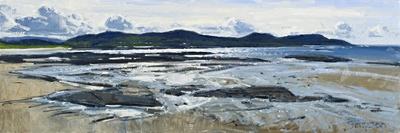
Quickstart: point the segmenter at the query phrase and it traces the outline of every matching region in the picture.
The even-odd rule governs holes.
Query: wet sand
[[[27,64],[0,64],[0,101],[4,101],[17,100],[28,98],[45,95],[60,90],[66,89],[67,87],[66,85],[56,82],[50,82],[39,80],[32,79],[20,78],[18,76],[8,73],[11,71],[20,68],[33,65],[34,64],[30,64],[26,63]]]
[[[388,66],[390,67],[384,66],[371,66],[367,67],[363,66],[365,67],[354,67],[342,68],[338,68],[340,71],[333,73],[323,73],[318,75],[318,81],[325,82],[330,82],[346,86],[353,86],[362,87],[369,90],[380,91],[400,91],[400,82],[395,79],[396,78],[400,78],[400,67]],[[356,74],[360,72],[363,73],[369,73],[372,75],[358,75]],[[373,74],[381,75],[382,77],[373,76],[375,75]],[[393,77],[393,79],[389,79],[385,77]]]

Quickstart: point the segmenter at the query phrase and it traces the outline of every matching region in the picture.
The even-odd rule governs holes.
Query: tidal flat
[[[172,49],[132,50],[66,50],[50,51],[0,52],[0,92],[0,132],[251,132],[382,132],[395,132],[400,130],[399,112],[400,100],[399,67],[394,65],[368,64],[369,58],[362,55],[338,54],[334,51],[343,47],[328,47],[318,48],[319,52],[313,51],[314,47],[290,48],[241,48],[219,49]],[[392,62],[399,59],[393,58],[382,62]],[[359,48],[344,48],[356,50]]]

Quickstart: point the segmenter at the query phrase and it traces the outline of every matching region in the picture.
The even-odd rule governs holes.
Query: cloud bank
[[[35,17],[24,17],[15,19],[15,23],[19,24],[10,29],[11,32],[26,32],[27,34],[50,35],[60,35],[71,36],[83,34],[90,32],[90,30],[93,28],[81,19],[78,15],[73,14],[69,15],[65,15],[57,11],[53,8],[43,6],[38,9],[39,16]]]
[[[116,30],[120,31],[131,30],[133,29],[133,24],[131,23],[123,17],[121,16],[113,16],[111,17],[110,17],[106,20],[105,25],[109,30]]]
[[[370,28],[368,32],[368,36],[371,37],[383,37],[391,32],[389,30],[388,27],[379,25],[378,25],[377,26]]]
[[[397,0],[376,1],[372,0],[355,0],[351,1],[341,0],[284,0],[280,1],[270,0],[158,0],[87,0],[83,1],[37,0],[0,0],[0,36],[18,35],[53,36],[68,38],[85,33],[97,33],[109,30],[137,33],[152,32],[160,32],[175,29],[182,29],[193,30],[199,33],[212,35],[241,37],[254,31],[271,33],[277,36],[282,36],[298,34],[323,33],[326,37],[343,39],[358,44],[374,43],[385,44],[400,44],[400,28],[399,24],[400,14]]]
[[[343,22],[340,22],[336,24],[335,31],[335,35],[339,37],[340,38],[351,38],[352,36],[352,32],[353,28],[348,24]]]
[[[195,25],[193,30],[197,31],[202,34],[212,35],[223,36],[230,36],[239,37],[244,36],[256,31],[254,26],[251,24],[241,19],[233,18],[229,18],[224,23],[217,25]]]
[[[13,16],[11,15],[15,14],[16,10],[13,8],[9,6],[5,5],[0,5],[0,31],[4,31],[8,28],[9,28],[10,25],[12,25],[12,18]]]
[[[245,22],[242,20],[234,18],[232,18],[228,20],[226,25],[230,30],[234,31],[237,35],[241,36],[249,34],[255,31],[255,30],[254,26],[249,23]]]

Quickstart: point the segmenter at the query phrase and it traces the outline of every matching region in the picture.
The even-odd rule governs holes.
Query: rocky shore
[[[262,59],[244,56],[240,57],[224,56],[225,53],[205,52],[169,52],[123,53],[78,52],[60,52],[37,54],[10,54],[0,55],[1,67],[1,90],[0,123],[0,132],[83,132],[130,131],[145,130],[151,132],[196,132],[200,131],[245,132],[251,131],[260,132],[288,132],[317,130],[325,132],[362,131],[369,129],[376,131],[395,131],[399,121],[390,116],[398,112],[396,82],[398,78],[398,66],[379,63],[357,62],[349,58],[320,54],[295,54],[283,56],[278,60]],[[35,121],[40,121],[52,126],[39,126],[35,129]],[[23,121],[21,125],[14,124]]]

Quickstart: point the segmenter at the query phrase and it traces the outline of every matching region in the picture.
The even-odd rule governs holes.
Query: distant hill
[[[40,40],[50,42],[57,43],[61,43],[65,41],[63,40],[62,40],[54,38],[41,37],[29,36],[24,36],[20,37],[5,37],[0,39],[6,42],[17,42],[27,40]]]
[[[62,47],[70,47],[65,45],[64,44],[62,40],[40,37],[5,37],[0,40],[0,49],[15,48],[19,49],[24,48],[43,48]]]
[[[3,44],[16,45],[47,45],[63,45],[63,40],[56,39],[43,37],[23,36],[25,37],[5,37],[0,40]]]
[[[318,34],[309,34],[280,37],[276,37],[270,34],[264,33],[253,33],[240,38],[228,37],[219,37],[199,34],[195,32],[182,30],[176,30],[172,31],[157,33],[131,34],[119,32],[105,32],[98,34],[92,34],[79,36],[66,41],[63,43],[74,48],[101,48],[105,49],[122,48],[131,48],[137,46],[151,46],[163,48],[192,48],[215,47],[268,47],[291,46],[316,45],[353,45],[345,41],[334,39],[330,39]]]
[[[1,45],[31,46],[39,47],[40,46],[66,46],[74,48],[88,48],[111,49],[124,49],[135,48],[139,46],[151,46],[157,48],[199,48],[222,47],[271,47],[292,46],[315,45],[353,45],[345,41],[334,39],[330,39],[318,34],[311,34],[297,35],[281,37],[277,37],[267,33],[253,33],[240,38],[230,37],[221,37],[206,35],[202,35],[195,32],[182,30],[175,30],[173,31],[155,33],[131,34],[119,32],[105,32],[97,34],[90,34],[78,36],[64,41],[56,39],[37,37],[7,37],[0,40]]]

